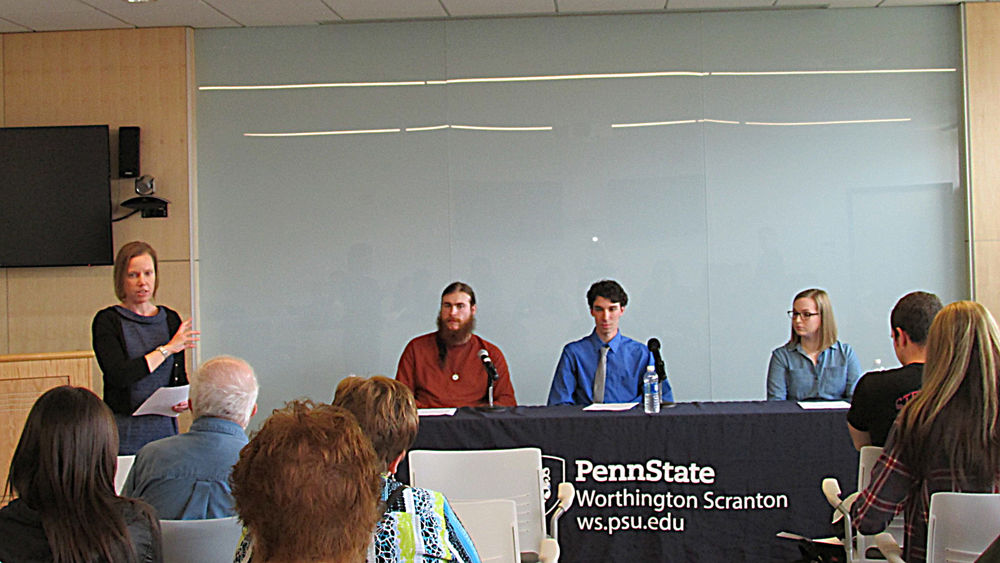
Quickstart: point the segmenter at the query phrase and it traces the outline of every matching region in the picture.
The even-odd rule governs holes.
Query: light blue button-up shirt
[[[593,403],[593,385],[601,347],[605,345],[594,330],[589,336],[565,345],[554,376],[547,402],[548,405],[572,404],[587,405]],[[642,397],[641,381],[647,367],[653,364],[652,356],[646,345],[622,335],[620,331],[607,343],[609,350],[607,358],[604,403],[639,402]],[[673,402],[672,390],[668,378],[660,382],[662,401]]]
[[[139,498],[156,508],[159,518],[181,520],[222,518],[234,515],[235,511],[229,480],[233,465],[238,461],[240,451],[249,441],[242,427],[234,422],[216,417],[199,417],[192,424],[189,432],[151,442],[139,450],[122,492],[123,496]]]
[[[819,354],[815,366],[800,345],[784,345],[774,350],[771,355],[767,378],[767,400],[850,400],[861,373],[859,361],[850,345],[838,341]]]

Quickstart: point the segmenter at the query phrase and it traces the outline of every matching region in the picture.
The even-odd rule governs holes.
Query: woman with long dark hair
[[[115,422],[109,409],[96,395],[85,388],[62,386],[46,391],[31,409],[12,459],[6,489],[8,495],[13,494],[18,497],[0,510],[0,561],[7,563],[52,561],[56,563],[127,562],[162,562],[159,524],[151,508],[141,501],[119,497],[115,494],[113,482],[118,444]]]
[[[884,452],[873,469],[871,482],[853,505],[855,524],[863,534],[880,532],[898,512],[903,511],[907,530],[904,540],[904,559],[909,563],[920,563],[926,560],[927,527],[930,498],[933,493],[945,491],[1000,493],[1000,396],[998,392],[998,371],[1000,367],[1000,333],[992,316],[984,306],[975,302],[961,301],[946,306],[936,316],[929,331],[922,387],[918,395],[904,406],[887,440]]]

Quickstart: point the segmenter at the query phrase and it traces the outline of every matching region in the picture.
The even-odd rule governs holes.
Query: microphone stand
[[[487,373],[488,386],[487,391],[488,405],[483,407],[477,407],[477,410],[488,412],[495,412],[504,410],[505,408],[494,405],[494,384],[499,378],[495,368],[491,362],[484,362],[484,367]]]

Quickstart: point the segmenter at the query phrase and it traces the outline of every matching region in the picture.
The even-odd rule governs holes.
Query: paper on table
[[[456,412],[456,408],[422,408],[418,410],[418,416],[452,416]]]
[[[595,403],[583,408],[584,411],[623,411],[628,410],[638,405],[638,402],[631,402],[627,403]]]
[[[154,414],[158,415],[175,417],[180,415],[172,409],[173,406],[189,399],[189,385],[174,387],[162,387],[156,390],[132,415],[135,416]]]
[[[850,403],[840,400],[836,401],[801,401],[798,403],[801,408],[809,410],[824,410],[828,409],[832,410],[839,409],[850,409]]]

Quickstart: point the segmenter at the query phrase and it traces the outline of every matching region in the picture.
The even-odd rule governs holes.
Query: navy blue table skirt
[[[782,529],[813,537],[832,535],[831,511],[819,488],[824,476],[838,477],[846,494],[855,488],[858,457],[846,429],[846,410],[805,410],[794,402],[726,402],[722,403],[680,403],[655,415],[645,415],[638,407],[626,412],[586,412],[578,407],[517,407],[493,413],[460,408],[454,416],[421,416],[419,433],[413,449],[483,449],[534,446],[543,450],[545,468],[554,484],[565,478],[577,487],[575,506],[559,521],[563,562],[649,561],[708,562],[794,561],[798,552],[793,542],[774,537]],[[406,463],[399,470],[400,479],[408,479]]]

